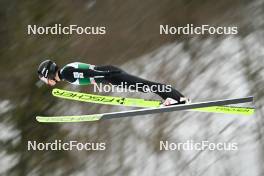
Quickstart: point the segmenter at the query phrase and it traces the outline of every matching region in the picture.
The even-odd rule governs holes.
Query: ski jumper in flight
[[[163,84],[151,81],[132,75],[117,67],[112,65],[98,66],[93,65],[79,62],[70,63],[60,68],[56,63],[50,60],[45,60],[39,65],[38,72],[39,78],[48,85],[53,86],[58,82],[62,81],[66,81],[72,84],[78,85],[101,84],[111,84],[117,86],[121,86],[125,85],[132,88],[137,87],[136,91],[143,92],[147,91],[142,87],[152,87],[151,91],[161,97],[164,101],[163,105],[168,106],[168,105],[183,104],[187,104],[191,101],[178,91],[170,86],[170,89],[165,91],[160,87],[168,87],[168,85]],[[139,86],[135,86],[138,84]]]

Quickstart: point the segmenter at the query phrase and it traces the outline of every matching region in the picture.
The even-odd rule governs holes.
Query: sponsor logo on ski
[[[56,90],[55,92],[54,90],[54,95],[61,96],[65,97],[65,98],[69,97],[70,98],[78,98],[80,100],[85,100],[83,101],[88,100],[94,101],[109,102],[113,102],[115,101],[121,104],[124,102],[124,98],[122,101],[122,98],[114,98],[110,97],[108,98],[96,95],[95,96],[88,94],[90,95],[85,94],[69,92],[62,91]]]
[[[142,105],[144,108],[143,104],[145,103],[145,106],[151,105],[154,107],[159,106],[159,101],[151,100],[136,99],[130,98],[117,97],[105,96],[95,95],[75,92],[59,90],[60,89],[57,89],[53,91],[53,95],[55,96],[71,99],[77,99],[80,101],[96,102],[97,103],[113,104],[124,105],[126,102],[126,104],[137,105]]]

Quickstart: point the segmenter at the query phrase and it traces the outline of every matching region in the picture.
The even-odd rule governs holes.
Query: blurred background
[[[142,175],[146,176],[163,175],[169,176],[210,175],[220,175],[259,176],[264,175],[264,129],[263,110],[264,42],[264,0],[223,0],[219,1],[211,0],[148,0],[144,1],[134,0],[110,0],[106,1],[92,0],[59,1],[55,0],[8,1],[2,0],[0,4],[0,57],[0,118],[0,175],[17,176],[32,175],[66,175],[133,176]],[[46,58],[51,58],[60,65],[76,61],[100,65],[112,64],[120,67],[130,73],[152,80],[170,84],[197,102],[210,100],[241,97],[251,95],[255,96],[255,106],[257,110],[254,116],[245,116],[190,112],[176,112],[137,117],[102,121],[90,123],[54,124],[40,124],[35,121],[35,115],[74,115],[110,112],[131,109],[122,107],[115,107],[62,100],[51,96],[52,88],[45,86],[37,86],[37,66]],[[187,23],[197,25],[208,24],[216,26],[239,26],[239,35],[165,35],[159,35],[159,24],[165,24],[184,27]],[[107,35],[94,36],[88,35],[27,35],[27,25],[51,26],[57,23],[64,25],[76,24],[80,26],[107,26]],[[52,142],[56,139],[64,141],[76,140],[80,142],[106,142],[107,151],[27,151],[27,141]],[[239,151],[159,151],[159,140],[167,140],[171,142],[185,142],[190,139],[199,142],[206,140],[213,142],[237,142]],[[91,87],[77,87],[61,82],[57,87],[90,93]],[[125,93],[111,95],[159,99],[153,94],[131,94]]]

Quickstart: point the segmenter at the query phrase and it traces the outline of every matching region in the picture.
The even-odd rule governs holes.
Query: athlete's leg
[[[137,90],[141,92],[146,92],[143,87],[144,86],[152,87],[153,94],[154,93],[158,95],[165,100],[168,98],[172,98],[180,102],[181,98],[185,97],[180,92],[170,86],[169,89],[165,89],[167,85],[150,81],[129,74],[125,72],[121,69],[117,67],[109,65],[105,66],[98,66],[94,68],[97,70],[115,72],[104,78],[95,79],[97,83],[103,83],[105,84],[110,83],[114,85],[123,85],[121,84],[126,85],[132,87],[136,87],[136,83],[140,83]]]

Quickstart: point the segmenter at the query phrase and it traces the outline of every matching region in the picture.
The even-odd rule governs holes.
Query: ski
[[[122,97],[106,96],[90,94],[71,91],[54,88],[52,92],[53,96],[60,98],[71,100],[86,102],[93,103],[111,105],[119,105],[123,106],[140,107],[150,107],[148,108],[160,107],[161,103],[161,101],[155,100],[148,100],[136,98],[126,98]],[[211,106],[213,107],[209,107],[194,109],[190,111],[208,112],[221,113],[229,114],[250,115],[254,113],[254,108],[244,107],[222,106]]]
[[[161,103],[160,101],[152,100],[148,100],[136,98],[127,98],[121,97],[107,96],[90,94],[77,92],[59,89],[55,88],[52,92],[53,96],[65,99],[73,100],[78,101],[93,103],[101,104],[114,105],[118,105],[136,107],[159,107]]]
[[[117,112],[108,113],[96,114],[89,115],[69,116],[63,116],[49,117],[37,116],[36,118],[38,122],[76,122],[95,121],[109,119],[115,118],[128,117],[136,117],[134,116],[153,114],[160,113],[169,112],[199,108],[209,107],[214,106],[220,106],[232,104],[236,104],[249,102],[253,102],[253,97],[247,97],[245,98],[229,99],[213,101],[197,103],[187,104],[168,106],[164,107],[152,108],[133,110]]]

